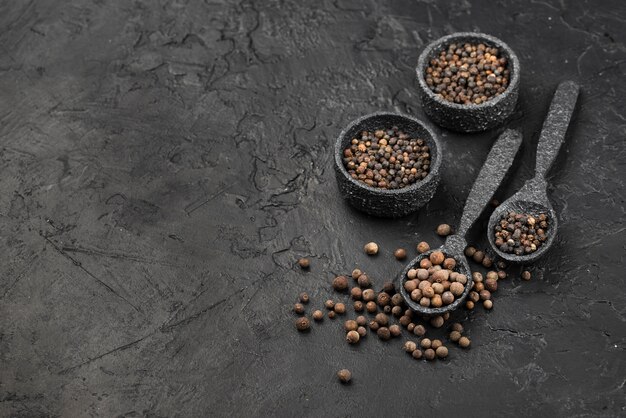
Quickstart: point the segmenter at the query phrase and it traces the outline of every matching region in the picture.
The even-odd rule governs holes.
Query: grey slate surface
[[[626,5],[620,1],[517,1],[385,2],[338,0],[315,2],[78,2],[1,2],[0,7],[0,255],[0,416],[366,416],[423,414],[481,416],[497,412],[503,416],[616,416],[625,413],[626,302],[623,290],[625,133]],[[329,295],[330,278],[358,266],[369,272],[377,286],[396,275],[404,266],[390,255],[397,246],[405,246],[412,256],[415,243],[425,238],[434,247],[444,242],[433,233],[439,222],[454,223],[497,132],[464,136],[441,130],[439,134],[445,158],[439,192],[427,206],[406,219],[382,220],[362,215],[338,197],[332,165],[334,139],[350,120],[373,111],[391,110],[426,118],[419,106],[414,67],[422,46],[446,33],[477,30],[502,38],[518,53],[523,69],[519,102],[509,127],[522,129],[525,140],[515,174],[496,195],[503,201],[533,175],[536,141],[555,85],[564,78],[579,81],[583,90],[569,137],[551,173],[549,195],[559,215],[559,235],[550,253],[533,268],[533,281],[522,283],[516,272],[499,286],[493,311],[460,312],[474,347],[467,352],[451,346],[448,362],[423,363],[409,359],[397,339],[386,344],[368,336],[357,348],[345,345],[340,323],[326,323],[305,336],[296,333],[290,308],[300,290],[308,290],[316,307]],[[468,239],[485,248],[488,211],[470,231]],[[345,366],[353,371],[353,385],[338,386],[334,373]],[[362,245],[374,239],[382,248],[376,259],[363,256]],[[311,272],[301,272],[293,262],[303,254],[312,258]]]

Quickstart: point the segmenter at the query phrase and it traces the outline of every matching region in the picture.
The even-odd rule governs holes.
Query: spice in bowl
[[[388,130],[379,129],[373,132],[363,131],[360,138],[353,138],[349,146],[343,150],[343,163],[352,178],[369,186],[384,189],[399,189],[407,187],[425,178],[429,173],[431,162],[430,148],[423,139],[414,138],[394,127]]]
[[[546,241],[547,237],[546,233],[549,227],[548,216],[545,214],[540,214],[536,216],[510,211],[502,215],[500,221],[494,228],[494,242],[500,251],[517,255],[518,256],[535,252]]]
[[[429,263],[424,263],[424,267],[410,269],[407,273],[406,281],[404,283],[404,288],[409,294],[412,300],[424,307],[431,307],[436,308],[453,303],[459,297],[463,294],[467,280],[466,276],[455,271],[456,261],[452,258],[447,258],[442,251],[433,251],[428,258]],[[427,268],[426,264],[431,264]]]
[[[430,60],[425,72],[425,81],[430,90],[446,101],[466,105],[473,104],[478,105],[486,102],[503,93],[508,86],[510,73],[507,58],[502,55],[498,48],[491,47],[481,43],[476,44],[466,43],[452,43],[446,48],[440,51],[438,56]]]

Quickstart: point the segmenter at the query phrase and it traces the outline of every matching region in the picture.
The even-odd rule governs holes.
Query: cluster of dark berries
[[[540,214],[536,217],[532,215],[517,213],[512,211],[502,215],[501,219],[494,229],[495,245],[503,252],[508,253],[512,253],[519,256],[535,252],[543,243],[547,238],[546,232],[549,226],[548,222],[548,218],[546,214]]]
[[[466,44],[451,44],[439,53],[438,57],[431,59],[425,74],[426,83],[431,90],[445,100],[451,102],[461,104],[481,104],[503,93],[507,88],[509,81],[509,72],[507,59],[500,55],[500,51],[496,48],[490,47],[483,44]]]
[[[397,189],[404,188],[423,179],[428,175],[430,167],[430,149],[423,139],[411,138],[396,127],[389,130],[378,130],[374,132],[362,131],[360,139],[353,138],[349,147],[344,150],[343,155],[344,164],[351,177],[370,186],[385,189]]]
[[[410,294],[411,299],[417,302],[424,307],[431,307],[436,308],[453,303],[456,298],[460,297],[463,293],[468,280],[466,276],[460,273],[454,271],[456,267],[456,262],[454,258],[446,257],[442,251],[433,251],[428,258],[424,258],[420,261],[419,268],[414,268],[409,270],[404,285],[405,290]]]

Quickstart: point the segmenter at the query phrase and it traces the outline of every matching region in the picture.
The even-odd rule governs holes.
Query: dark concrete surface
[[[3,1],[0,6],[0,416],[617,416],[625,414],[626,297],[624,290],[624,202],[626,113],[626,4],[622,1],[387,1],[253,2],[96,1]],[[439,222],[456,222],[470,187],[498,131],[469,136],[440,131],[445,156],[440,189],[434,199],[413,217],[385,221],[359,214],[338,197],[332,166],[333,140],[353,118],[376,110],[393,110],[424,117],[418,104],[414,67],[421,47],[447,32],[479,30],[500,37],[518,53],[523,70],[518,107],[509,126],[524,131],[524,143],[515,174],[498,194],[504,199],[533,175],[536,139],[554,89],[563,78],[578,81],[583,86],[579,107],[560,157],[552,171],[549,194],[560,216],[559,236],[550,254],[533,268],[533,281],[521,282],[516,271],[499,286],[493,311],[459,312],[474,346],[467,352],[451,345],[449,361],[428,363],[415,361],[402,352],[399,339],[385,344],[370,336],[357,347],[347,347],[339,321],[315,327],[307,336],[296,333],[290,308],[300,290],[309,291],[315,308],[329,295],[330,278],[357,265],[371,274],[377,286],[396,275],[403,266],[390,255],[398,245],[412,249],[422,239],[439,246],[434,229]],[[485,248],[486,212],[469,235]],[[353,371],[352,386],[339,386],[334,373],[345,366]],[[382,247],[376,259],[362,254],[363,243],[373,240]],[[302,254],[312,258],[311,272],[301,272],[293,263]]]

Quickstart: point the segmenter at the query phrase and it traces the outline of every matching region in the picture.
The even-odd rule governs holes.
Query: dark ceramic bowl
[[[439,182],[442,158],[441,147],[434,133],[421,121],[411,116],[388,112],[377,112],[354,120],[340,133],[335,146],[335,170],[338,186],[342,196],[354,207],[373,216],[392,218],[404,216],[419,209],[433,197]],[[431,160],[430,171],[424,179],[402,189],[383,189],[372,187],[352,178],[345,167],[343,161],[343,150],[348,147],[352,139],[360,136],[359,132],[381,129],[389,129],[395,125],[403,132],[413,137],[423,139],[430,148]]]
[[[500,125],[512,114],[517,103],[520,79],[520,66],[518,58],[508,45],[497,38],[481,33],[459,32],[438,39],[430,43],[419,56],[416,71],[418,82],[418,87],[424,112],[437,124],[450,130],[467,133],[484,131]],[[488,46],[498,48],[501,54],[507,58],[510,72],[508,87],[503,93],[479,105],[473,104],[466,105],[449,102],[440,97],[428,87],[424,75],[430,61],[451,43],[466,43],[483,43]]]

